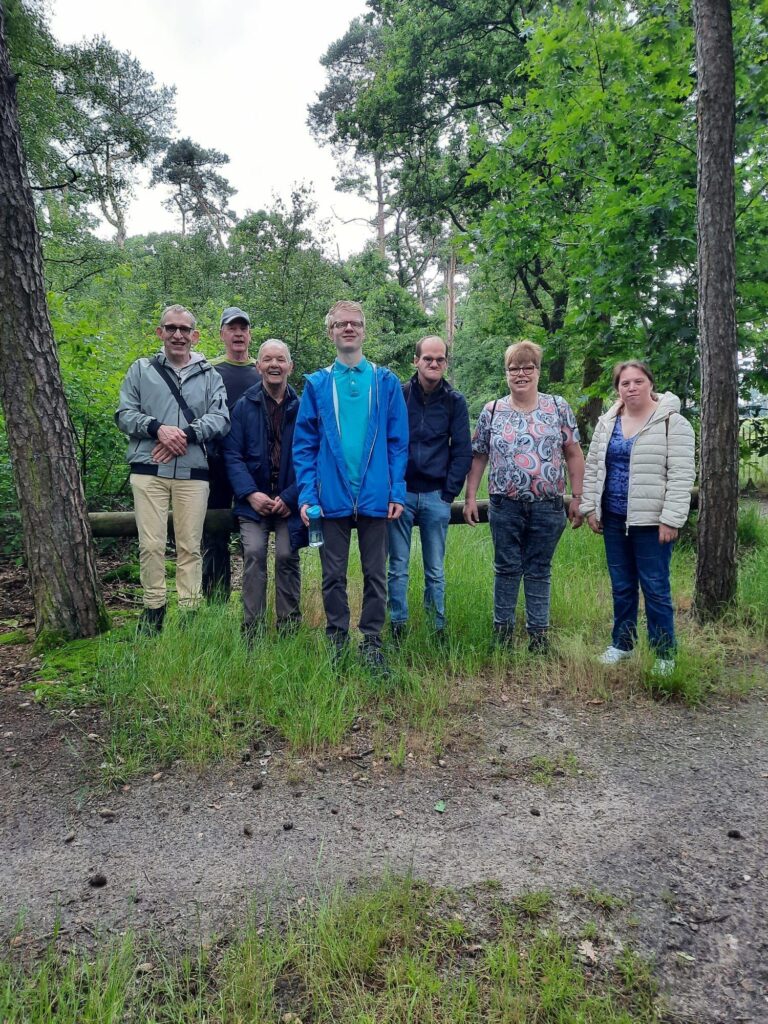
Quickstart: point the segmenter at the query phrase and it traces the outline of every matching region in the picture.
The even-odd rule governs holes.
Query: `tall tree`
[[[75,447],[45,297],[40,240],[37,230],[34,205],[22,152],[16,98],[16,77],[12,74],[5,37],[5,12],[0,2],[0,390],[22,522],[24,549],[32,587],[38,637],[54,638],[93,635],[105,628],[108,622],[100,590]]]
[[[734,177],[735,78],[730,0],[694,0],[698,86],[697,202],[698,220],[699,325],[701,356],[701,436],[700,503],[695,599],[696,614],[705,620],[717,617],[735,599],[737,584],[738,445],[739,441],[737,340],[735,306],[735,200]]]
[[[214,233],[220,245],[224,245],[224,232],[235,222],[235,215],[227,204],[236,191],[216,169],[229,163],[229,156],[214,149],[205,149],[187,137],[170,144],[162,161],[153,171],[152,184],[167,184],[172,190],[171,197],[163,204],[170,210],[176,209],[181,216],[182,236],[186,234],[188,224],[207,224]]]
[[[157,85],[153,76],[132,55],[116,50],[102,37],[65,50],[67,72],[60,94],[68,97],[77,113],[75,126],[76,138],[72,140],[73,158],[72,166],[86,179],[105,219],[115,230],[115,241],[122,248],[126,238],[126,213],[133,189],[133,172],[136,167],[146,163],[167,145],[167,137],[175,123],[175,88]]]

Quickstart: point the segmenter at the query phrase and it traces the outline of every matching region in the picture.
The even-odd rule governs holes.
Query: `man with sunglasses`
[[[365,336],[365,318],[360,304],[343,300],[332,307],[325,320],[328,334],[336,349],[336,360],[329,366],[307,376],[295,428],[293,450],[302,520],[308,525],[307,507],[321,507],[324,543],[320,549],[323,600],[327,623],[326,633],[332,645],[334,658],[337,662],[347,650],[350,614],[347,590],[347,568],[352,527],[356,526],[364,581],[362,608],[359,625],[363,638],[361,651],[364,662],[374,671],[385,674],[387,670],[380,644],[386,613],[387,522],[398,518],[403,512],[408,441],[408,420],[400,382],[392,372],[367,361],[361,352]]]
[[[403,388],[409,419],[409,447],[406,474],[406,500],[403,515],[389,523],[389,553],[388,594],[392,639],[401,640],[407,627],[408,615],[407,599],[412,528],[419,526],[424,570],[424,606],[439,639],[445,636],[445,550],[452,503],[461,490],[472,461],[472,452],[468,410],[465,398],[444,379],[447,367],[447,345],[439,336],[426,336],[416,344],[414,361],[416,371]]]
[[[161,631],[166,610],[165,554],[169,505],[173,506],[177,558],[176,585],[180,609],[194,609],[201,598],[201,541],[209,488],[209,475],[206,445],[228,433],[229,416],[223,379],[203,356],[191,350],[199,338],[194,316],[181,305],[171,305],[164,310],[156,332],[163,345],[157,356],[135,360],[121,385],[116,422],[129,439],[127,457],[139,536],[140,568],[144,607],[139,624],[141,631],[150,634]]]

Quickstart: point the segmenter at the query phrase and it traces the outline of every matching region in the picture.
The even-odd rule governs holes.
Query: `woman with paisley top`
[[[529,341],[521,341],[506,349],[505,366],[510,395],[486,404],[479,418],[472,441],[474,458],[467,480],[464,519],[472,527],[479,522],[476,494],[485,469],[489,465],[489,520],[494,550],[494,629],[498,640],[506,645],[512,640],[519,587],[522,578],[525,597],[526,621],[530,652],[545,652],[548,648],[551,566],[553,555],[566,523],[564,496],[566,467],[574,499],[569,505],[568,516],[574,529],[583,524],[579,509],[585,465],[575,418],[569,405],[561,396],[538,393],[542,348]]]

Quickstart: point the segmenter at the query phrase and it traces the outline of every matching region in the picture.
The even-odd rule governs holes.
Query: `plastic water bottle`
[[[323,545],[322,515],[322,511],[319,506],[316,505],[307,507],[307,516],[309,520],[309,547],[319,547]]]

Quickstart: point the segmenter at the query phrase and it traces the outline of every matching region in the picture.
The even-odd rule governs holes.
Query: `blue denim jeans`
[[[658,538],[658,526],[631,526],[627,531],[624,517],[604,511],[602,521],[607,562],[612,586],[614,617],[612,645],[621,650],[631,650],[636,642],[639,598],[639,587],[643,592],[650,646],[659,657],[665,657],[675,648],[674,617],[670,584],[670,562],[673,543],[661,544]]]
[[[433,619],[436,628],[440,629],[445,627],[445,586],[444,563],[447,532],[452,505],[442,500],[439,491],[423,493],[407,492],[405,508],[400,518],[389,522],[389,546],[388,599],[391,623],[404,623],[408,618],[408,604],[407,600],[411,538],[414,525],[419,525],[425,581],[424,603],[428,613]]]
[[[562,498],[527,502],[491,494],[489,504],[489,520],[494,549],[494,627],[512,631],[521,577],[523,581],[526,610],[526,626],[529,633],[542,633],[549,627],[551,563],[558,542],[567,522]]]

